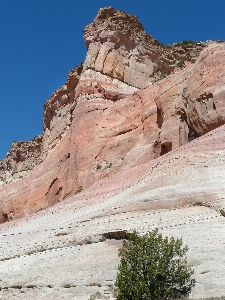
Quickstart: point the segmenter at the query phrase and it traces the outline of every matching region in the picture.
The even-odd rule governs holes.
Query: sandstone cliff
[[[225,207],[225,145],[224,125],[199,138],[146,164],[142,164],[99,181],[67,200],[30,216],[1,224],[0,229],[0,296],[2,300],[15,299],[28,300],[32,299],[43,300],[77,299],[82,300],[93,299],[96,293],[104,299],[113,299],[113,286],[119,261],[117,254],[123,239],[127,237],[127,232],[135,230],[142,234],[157,227],[164,236],[182,237],[184,243],[189,246],[188,257],[188,262],[195,270],[196,285],[190,297],[196,299],[220,296],[224,296],[225,259],[224,252],[225,243],[224,234],[225,219],[221,212],[221,207]]]
[[[0,162],[0,239],[0,299],[90,299],[90,295],[100,291],[105,298],[112,297],[112,287],[116,276],[118,260],[117,251],[128,231],[136,229],[140,234],[157,227],[164,234],[183,238],[190,248],[188,260],[195,270],[196,286],[194,290],[194,298],[224,295],[225,263],[224,259],[225,163],[225,105],[225,42],[194,43],[189,41],[177,44],[164,46],[145,32],[137,17],[109,7],[99,10],[94,22],[85,27],[84,33],[87,53],[85,61],[69,72],[66,83],[52,94],[44,106],[43,135],[26,142],[14,142],[5,160]]]
[[[109,7],[100,10],[93,23],[89,24],[84,31],[85,41],[88,49],[86,59],[81,65],[69,72],[67,82],[54,93],[44,106],[43,135],[36,149],[27,151],[25,147],[23,152],[16,143],[8,158],[1,163],[2,174],[1,178],[7,182],[12,178],[21,180],[0,187],[0,221],[9,220],[54,204],[75,194],[79,186],[86,188],[94,182],[136,165],[147,162],[177,148],[225,123],[225,115],[223,103],[224,95],[224,76],[225,52],[224,43],[220,42],[197,43],[185,42],[165,47],[145,32],[137,17]],[[20,172],[34,168],[29,174]]]
[[[34,166],[41,162],[42,158],[41,159],[42,149],[42,138],[44,138],[40,135],[34,138],[30,141],[24,142],[23,141],[19,142],[13,142],[10,150],[7,154],[5,159],[0,161],[0,184],[8,183],[16,179],[23,178],[28,172],[34,168]]]

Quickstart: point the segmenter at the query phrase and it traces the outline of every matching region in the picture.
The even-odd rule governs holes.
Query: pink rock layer
[[[109,7],[100,11],[94,22],[85,28],[85,38],[88,50],[85,62],[69,73],[67,83],[57,90],[45,104],[44,117],[44,134],[41,143],[41,154],[43,158],[26,177],[0,187],[0,223],[21,217],[57,203],[73,195],[81,190],[102,179],[151,161],[201,136],[225,123],[224,99],[225,95],[225,43],[209,43],[203,47],[190,45],[187,51],[180,46],[163,48],[158,42],[147,34],[135,17]],[[176,67],[178,52],[186,57],[186,66],[182,63],[182,68]],[[156,74],[161,74],[163,68],[170,74],[156,82]],[[171,60],[164,59],[169,53],[173,53]]]

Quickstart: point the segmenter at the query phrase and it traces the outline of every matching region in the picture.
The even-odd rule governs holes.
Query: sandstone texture
[[[43,162],[39,164],[28,174],[20,180],[0,187],[0,214],[5,216],[0,218],[8,220],[34,212],[41,208],[52,205],[73,195],[77,190],[79,186],[86,188],[94,182],[125,169],[147,162],[181,146],[223,124],[225,116],[223,103],[224,99],[224,72],[225,52],[224,43],[210,43],[200,54],[195,62],[175,71],[165,78],[144,89],[139,89],[128,86],[124,83],[90,69],[80,73],[79,83],[74,79],[77,85],[74,93],[79,93],[73,103],[62,104],[59,100],[63,97],[61,87],[45,105],[44,130],[42,154],[45,158]],[[109,85],[118,96],[117,100],[108,95]],[[70,107],[68,115],[64,114],[66,105]],[[65,123],[60,119],[64,115]]]
[[[173,47],[161,45],[158,41],[145,32],[143,26],[138,21],[137,15],[128,15],[122,11],[116,11],[111,7],[100,9],[93,23],[89,24],[84,31],[84,36],[88,51],[84,66],[84,70],[91,69],[117,79],[137,88],[144,88],[152,84],[154,77],[157,73],[163,73],[165,75],[171,72],[181,60],[194,62],[200,50],[205,46],[203,43],[193,44],[187,41],[181,45],[177,44]]]
[[[96,182],[84,191],[59,204],[43,210],[29,217],[2,224],[0,228],[1,243],[0,260],[0,299],[90,299],[91,295],[102,293],[103,299],[113,298],[113,285],[117,271],[118,260],[117,253],[122,241],[130,231],[135,229],[141,234],[158,227],[163,235],[179,237],[183,237],[183,242],[189,246],[188,257],[188,262],[195,270],[196,285],[193,290],[191,297],[195,299],[213,296],[222,296],[225,292],[224,278],[225,274],[225,268],[224,253],[225,249],[224,234],[225,218],[221,212],[225,205],[225,180],[224,125],[200,138],[157,159],[111,176],[106,179]]]
[[[190,246],[189,262],[195,269],[196,286],[193,292],[193,298],[225,295],[225,286],[223,282],[225,275],[224,261],[225,253],[224,234],[225,188],[225,132],[225,42],[194,43],[190,41],[164,46],[145,32],[137,17],[108,7],[99,11],[94,21],[85,28],[84,32],[87,54],[85,61],[69,72],[66,83],[52,94],[44,107],[43,134],[28,142],[14,142],[6,158],[0,162],[0,224],[1,246],[0,257],[0,299],[88,299],[96,293],[106,298],[113,297],[113,286],[118,264],[117,250],[131,230],[135,229],[142,233],[157,227],[166,235],[180,237]]]
[[[30,141],[24,142],[25,141],[17,142],[13,142],[10,150],[7,154],[5,159],[0,161],[0,185],[5,184],[3,183],[8,183],[16,179],[21,178],[24,176],[38,164],[41,162],[42,158],[41,156],[42,152],[42,146],[43,136],[39,135],[34,138]]]

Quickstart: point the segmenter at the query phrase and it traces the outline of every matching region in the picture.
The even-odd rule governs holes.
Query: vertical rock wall
[[[43,136],[33,141],[27,157],[25,150],[20,151],[20,145],[15,143],[10,160],[1,162],[2,178],[8,174],[15,179],[28,166],[31,171],[18,181],[0,187],[0,219],[4,221],[13,219],[55,204],[71,196],[95,182],[116,173],[147,162],[181,146],[215,128],[225,123],[224,98],[225,43],[194,44],[189,42],[165,47],[146,33],[136,17],[109,7],[99,11],[94,21],[85,28],[84,36],[88,50],[85,62],[70,72],[66,83],[55,92],[44,105]],[[24,143],[22,148],[26,149],[28,144]],[[179,64],[181,58],[183,63]]]

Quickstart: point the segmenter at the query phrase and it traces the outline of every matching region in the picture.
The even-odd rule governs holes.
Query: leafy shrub
[[[181,60],[177,63],[177,67],[181,68],[185,67],[185,62],[182,60]]]
[[[122,248],[119,251],[119,256],[121,259],[115,285],[118,289],[117,299],[120,300],[157,300],[176,299],[189,294],[193,285],[187,283],[194,271],[191,268],[187,266],[186,254],[188,247],[182,247],[182,239],[169,238],[167,237],[163,238],[157,229],[140,237],[136,231],[131,234],[128,241],[124,241]]]
[[[81,192],[82,190],[83,192],[83,186],[79,186],[76,192],[74,193],[76,194]]]
[[[108,163],[107,163],[105,167],[106,168],[111,168],[112,166],[112,162]]]
[[[102,166],[101,164],[97,164],[96,169],[99,170],[103,167]]]
[[[195,43],[191,40],[185,40],[181,42],[181,45],[186,45]]]

